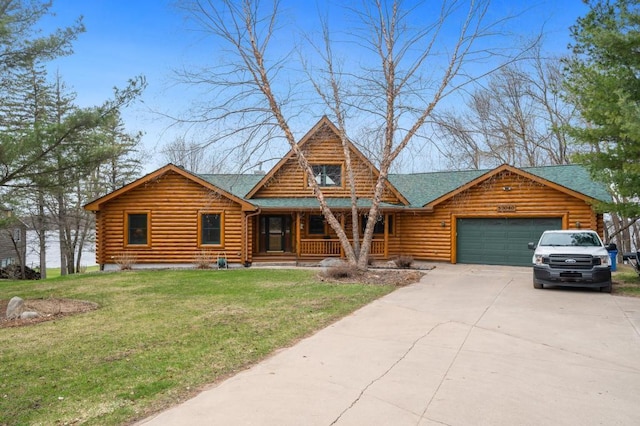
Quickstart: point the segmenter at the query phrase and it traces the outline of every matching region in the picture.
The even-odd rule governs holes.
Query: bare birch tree
[[[222,164],[216,161],[215,153],[208,147],[201,144],[195,141],[187,141],[184,136],[180,136],[165,145],[160,152],[165,162],[171,163],[185,168],[192,172],[199,173],[218,173],[222,172]]]
[[[449,111],[437,117],[440,137],[436,146],[452,167],[460,168],[473,168],[494,167],[503,163],[524,167],[559,164],[569,164],[571,155],[579,148],[571,140],[566,131],[568,125],[576,123],[579,118],[575,107],[564,101],[562,86],[562,68],[559,58],[543,58],[539,46],[535,47],[529,60],[509,65],[490,76],[486,85],[475,90],[467,98],[465,107]]]
[[[328,23],[323,22],[321,43],[313,49],[301,48],[302,63],[294,64],[292,51],[283,51],[279,19],[279,0],[264,6],[258,0],[194,0],[187,9],[203,31],[214,37],[218,54],[213,60],[217,65],[207,69],[182,71],[181,75],[185,82],[206,85],[210,97],[197,117],[222,127],[230,126],[226,136],[239,137],[257,147],[276,136],[284,138],[305,172],[325,218],[337,235],[349,263],[365,270],[382,193],[387,184],[389,170],[403,151],[418,135],[442,100],[478,77],[468,65],[476,61],[486,61],[477,73],[487,74],[487,59],[493,59],[496,51],[487,47],[490,35],[498,35],[500,22],[485,23],[490,2],[484,0],[472,1],[445,0],[435,8],[432,1],[406,5],[401,1],[364,0],[359,8],[346,8],[355,21],[340,43],[348,46],[350,62],[339,59]],[[318,109],[329,112],[338,129],[345,155],[346,181],[350,189],[353,224],[353,245],[328,204],[322,189],[315,180],[312,168],[304,153],[299,149],[293,128],[301,110]],[[347,133],[356,133],[363,125],[379,136],[375,151],[379,153],[376,163],[379,173],[373,192],[364,234],[360,235],[356,192]],[[306,71],[313,90],[304,90],[292,83],[292,72],[301,68]],[[306,98],[308,103],[296,103],[295,94]],[[501,51],[505,61],[507,52]]]

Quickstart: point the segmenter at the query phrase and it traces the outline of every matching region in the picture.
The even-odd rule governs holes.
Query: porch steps
[[[261,255],[253,256],[252,266],[288,266],[293,267],[297,266],[297,260],[295,255]]]
[[[298,258],[294,255],[254,255],[253,258],[252,265],[257,266],[289,266],[293,267],[298,266],[318,266],[318,263],[324,258],[322,257],[315,258],[311,257]]]

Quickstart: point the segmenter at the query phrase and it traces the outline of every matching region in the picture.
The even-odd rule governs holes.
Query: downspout
[[[243,257],[243,263],[245,267],[247,267],[249,263],[248,258],[248,238],[249,228],[248,226],[249,222],[249,218],[260,214],[261,213],[261,209],[262,208],[258,207],[257,211],[253,213],[245,215],[245,232],[244,239],[245,237],[245,242],[243,245],[244,256]]]

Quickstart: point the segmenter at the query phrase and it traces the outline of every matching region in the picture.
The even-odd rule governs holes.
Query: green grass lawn
[[[314,271],[293,270],[242,269],[223,271],[204,270],[144,271],[109,273],[92,273],[33,282],[0,282],[0,299],[9,299],[16,295],[25,299],[56,297],[93,301],[101,305],[98,310],[24,327],[0,329],[0,425],[53,424],[87,424],[116,425],[127,423],[185,399],[203,385],[225,377],[263,358],[278,348],[287,346],[377,298],[392,291],[394,287],[356,284],[328,284],[317,280]]]
[[[59,268],[47,268],[47,279],[52,278],[56,278],[60,276],[61,274],[61,269]],[[89,266],[83,266],[81,272],[82,273],[84,273],[95,272],[99,270],[99,265],[93,265]]]
[[[614,282],[613,292],[618,295],[635,296],[640,296],[640,278],[634,268],[631,265],[617,264],[617,271],[613,273],[612,279]]]

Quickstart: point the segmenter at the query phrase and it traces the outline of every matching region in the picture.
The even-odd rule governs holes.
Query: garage
[[[457,218],[457,237],[456,246],[458,263],[525,266],[531,265],[532,252],[527,247],[528,242],[536,242],[544,230],[549,229],[562,229],[562,218],[511,218],[503,217],[499,218]]]

